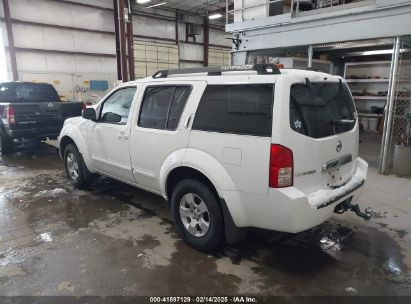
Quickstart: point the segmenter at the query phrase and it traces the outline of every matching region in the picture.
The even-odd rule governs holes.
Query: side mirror
[[[96,121],[96,113],[94,109],[95,108],[90,107],[85,109],[84,108],[82,115],[83,118],[89,120]]]

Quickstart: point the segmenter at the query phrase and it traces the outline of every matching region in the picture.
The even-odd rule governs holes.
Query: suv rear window
[[[272,114],[274,87],[274,84],[252,84],[248,85],[208,85],[199,104],[192,129],[197,130],[250,135],[270,137],[272,128]]]
[[[0,85],[0,101],[25,102],[59,102],[60,100],[59,96],[53,86],[49,84],[39,83],[4,83]]]
[[[347,85],[341,83],[312,83],[308,82],[305,84],[294,84],[291,86],[290,101],[290,125],[293,130],[304,135],[315,138],[320,138],[342,133],[353,129],[356,119],[355,107]]]

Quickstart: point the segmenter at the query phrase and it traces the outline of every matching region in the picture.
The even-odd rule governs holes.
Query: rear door
[[[148,84],[145,86],[138,114],[134,120],[131,135],[131,144],[130,149],[133,172],[135,179],[139,186],[156,192],[160,191],[159,177],[160,171],[167,157],[177,151],[186,149],[189,136],[189,131],[194,113],[201,95],[206,85],[205,81],[192,81],[188,82],[180,81],[175,81],[171,82],[167,81]]]
[[[336,188],[347,182],[356,169],[356,161],[358,150],[358,136],[357,115],[350,91],[345,83],[336,81],[314,80],[310,81],[306,79],[298,83],[289,83],[284,86],[290,89],[284,91],[286,95],[283,100],[289,99],[289,104],[284,103],[289,111],[280,113],[289,113],[284,120],[283,134],[277,136],[293,151],[294,163],[295,186],[306,193],[322,189]]]
[[[274,83],[273,79],[266,76],[250,76],[244,82],[244,77],[239,78],[237,82],[234,75],[231,84],[209,84],[202,97],[197,110],[189,140],[189,148],[198,150],[208,153],[222,165],[232,178],[235,189],[225,189],[234,190],[257,194],[266,194],[268,190],[268,182],[270,146],[271,142]]]

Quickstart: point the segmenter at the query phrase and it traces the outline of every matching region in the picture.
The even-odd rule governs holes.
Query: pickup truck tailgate
[[[61,102],[44,102],[36,103],[17,103],[13,104],[15,116],[16,123],[13,127],[13,129],[40,128],[38,127],[61,127],[63,123],[63,119],[61,113]]]

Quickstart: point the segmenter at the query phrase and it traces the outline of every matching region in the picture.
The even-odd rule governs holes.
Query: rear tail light
[[[83,111],[87,108],[87,104],[86,103],[82,103],[82,111]]]
[[[7,105],[7,112],[6,110],[7,116],[7,120],[9,125],[14,125],[16,124],[15,115],[15,111],[13,106],[9,105],[8,107]]]
[[[293,185],[293,155],[291,150],[281,145],[273,144],[271,145],[270,156],[269,183],[269,187],[274,188],[279,188],[291,186]]]

